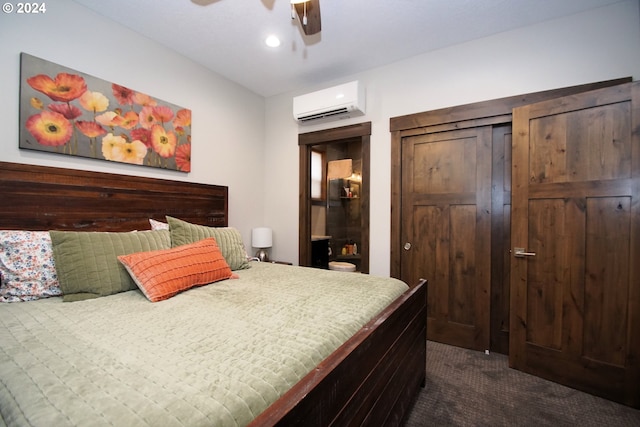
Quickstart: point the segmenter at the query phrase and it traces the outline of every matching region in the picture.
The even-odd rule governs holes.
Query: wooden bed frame
[[[288,392],[254,420],[251,426],[274,425],[303,425],[307,426],[346,425],[401,425],[419,388],[425,384],[426,347],[426,281],[420,281],[341,346]],[[228,226],[228,187],[50,167],[0,162],[0,229],[38,230],[117,231],[145,230],[150,228],[148,219],[164,220],[166,214],[201,225]]]

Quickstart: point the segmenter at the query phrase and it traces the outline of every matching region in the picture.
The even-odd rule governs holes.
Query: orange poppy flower
[[[177,147],[175,154],[175,159],[177,168],[181,171],[187,172],[191,172],[191,143],[186,143],[188,144],[183,144]]]
[[[151,132],[151,140],[153,149],[163,158],[168,158],[173,156],[175,152],[177,141],[176,135],[172,132],[168,132],[160,125],[157,124],[152,127]]]
[[[48,146],[61,146],[67,143],[71,138],[73,131],[73,126],[62,114],[51,111],[44,111],[28,118],[25,125],[27,129],[36,139],[40,144]]]
[[[27,83],[34,89],[50,97],[52,100],[60,102],[68,102],[78,98],[87,90],[87,86],[85,80],[79,75],[64,73],[60,73],[53,79],[46,75],[37,75],[27,79]]]
[[[191,125],[191,110],[187,109],[182,109],[177,112],[175,117],[173,121],[173,126],[176,128],[180,127],[189,126]]]
[[[43,102],[38,98],[34,97],[33,96],[30,100],[30,103],[32,107],[38,110],[42,110],[44,106]]]
[[[131,129],[137,125],[138,123],[139,118],[138,114],[133,111],[128,111],[124,116],[120,116],[122,117],[122,121],[120,124],[120,126],[126,129]]]

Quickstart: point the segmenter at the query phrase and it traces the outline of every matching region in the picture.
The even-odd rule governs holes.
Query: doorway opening
[[[336,266],[353,265],[358,272],[369,273],[369,162],[371,126],[369,122],[361,124],[303,134],[299,134],[300,158],[300,194],[299,265],[323,268],[329,268],[329,262]]]

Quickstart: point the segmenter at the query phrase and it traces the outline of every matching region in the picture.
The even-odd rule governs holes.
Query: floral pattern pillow
[[[33,300],[62,295],[56,272],[50,235],[48,231],[26,231],[0,230],[0,273],[1,277],[0,292],[0,302],[12,302]]]

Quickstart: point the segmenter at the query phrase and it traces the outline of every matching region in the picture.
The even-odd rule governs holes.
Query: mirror
[[[299,135],[300,157],[300,214],[299,237],[299,265],[335,269],[369,273],[369,166],[370,122],[362,124],[308,133]]]

